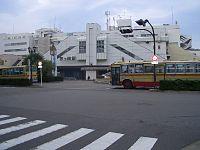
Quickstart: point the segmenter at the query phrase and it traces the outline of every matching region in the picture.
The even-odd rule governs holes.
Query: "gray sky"
[[[200,23],[200,0],[164,0],[166,1],[158,0],[0,0],[0,33],[13,33],[13,28],[15,33],[26,32],[34,32],[34,30],[43,27],[52,27],[56,24],[56,27],[60,28],[65,32],[74,32],[85,31],[85,27],[86,23],[90,22],[94,22],[99,23],[102,27],[102,29],[105,29],[106,23],[105,11],[108,10],[111,12],[111,24],[114,16],[117,20],[117,18],[122,17],[132,18],[132,20],[137,20],[141,18],[145,19],[149,19],[150,22],[155,25],[164,24],[172,24],[172,11],[174,18],[174,22],[177,21],[181,28],[181,33],[185,35],[190,35],[193,39],[193,48],[200,48],[200,31],[199,27]]]

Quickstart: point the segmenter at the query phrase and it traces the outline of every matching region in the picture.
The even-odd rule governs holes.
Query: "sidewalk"
[[[198,141],[190,145],[183,148],[182,150],[200,150],[200,141]]]

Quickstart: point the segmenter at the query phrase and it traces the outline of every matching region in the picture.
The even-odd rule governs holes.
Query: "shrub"
[[[180,90],[184,91],[188,90],[186,91],[200,91],[200,80],[182,80],[178,79],[176,80],[161,80],[160,83],[160,88],[158,89],[163,90],[175,90],[180,91]]]
[[[47,77],[43,77],[43,82],[49,82],[62,81],[64,80],[64,78],[59,76],[56,77],[52,76],[45,76]],[[39,81],[40,83],[40,79],[39,77]]]
[[[16,79],[9,78],[5,79],[0,79],[0,85],[5,85],[20,86],[28,86],[32,85],[32,84],[29,79]]]

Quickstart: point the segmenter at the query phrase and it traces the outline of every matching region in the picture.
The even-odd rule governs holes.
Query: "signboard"
[[[38,62],[38,68],[42,68],[42,62]]]
[[[158,64],[158,57],[155,55],[153,55],[151,64]]]

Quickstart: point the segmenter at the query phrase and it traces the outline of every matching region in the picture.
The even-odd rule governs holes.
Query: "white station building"
[[[137,30],[140,29],[146,29],[151,31],[151,27],[139,27],[141,26],[132,27],[132,21],[129,19],[122,19],[118,21],[118,27],[109,27],[109,30],[103,31],[100,25],[96,23],[86,23],[86,32],[72,33],[69,35],[56,46],[57,52],[57,61],[58,71],[65,77],[72,77],[78,79],[95,79],[100,77],[104,73],[108,72],[110,64],[121,61],[151,61],[153,54],[153,39],[150,33],[144,30]],[[159,61],[166,60],[188,60],[194,59],[194,55],[180,47],[181,42],[180,37],[180,27],[177,25],[163,25],[159,26],[154,26],[156,43],[156,53]],[[46,59],[50,59],[50,53],[47,53],[44,55]]]
[[[35,46],[39,53],[43,55],[45,59],[52,60],[52,56],[50,54],[50,44],[53,42],[56,48],[56,65],[61,75],[67,78],[82,79],[90,79],[92,80],[101,77],[101,75],[109,71],[109,67],[112,63],[122,61],[151,61],[153,54],[153,38],[151,34],[143,29],[152,31],[150,26],[142,27],[138,26],[132,27],[132,19],[121,19],[117,21],[117,27],[111,26],[106,30],[101,30],[101,26],[96,23],[87,23],[85,32],[64,33],[59,30],[45,28],[37,30],[33,36],[31,33],[27,40],[21,41],[11,38],[12,39],[5,38],[0,40],[0,54],[5,54],[24,55],[29,53],[26,48]],[[159,61],[166,60],[188,60],[199,59],[199,57],[185,49],[191,48],[191,39],[181,35],[179,25],[171,25],[165,24],[158,26],[154,26],[156,46],[156,53]],[[15,48],[16,43],[21,43],[16,46]],[[11,37],[7,35],[4,37]]]

